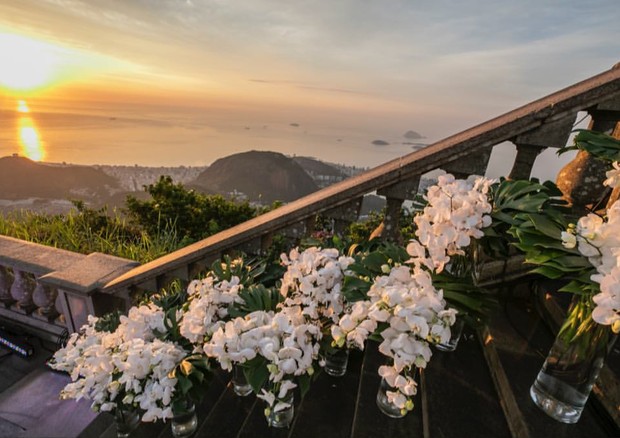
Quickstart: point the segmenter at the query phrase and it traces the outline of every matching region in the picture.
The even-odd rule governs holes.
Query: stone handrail
[[[0,235],[0,316],[39,334],[45,338],[56,339],[62,336],[64,332],[74,332],[85,323],[88,314],[99,314],[107,310],[126,307],[129,302],[127,297],[100,296],[97,292],[107,281],[137,265],[137,263],[104,254],[96,253],[85,255]],[[124,298],[125,302],[118,301]]]

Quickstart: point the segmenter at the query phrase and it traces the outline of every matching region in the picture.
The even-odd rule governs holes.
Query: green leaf
[[[252,387],[256,394],[260,394],[261,389],[267,381],[269,377],[269,372],[267,366],[268,363],[266,359],[262,357],[257,357],[247,362],[243,365],[244,367],[244,373],[248,382]]]
[[[302,397],[304,397],[310,389],[312,377],[307,374],[304,374],[297,377],[297,380],[299,384],[300,390]]]
[[[551,279],[558,279],[563,277],[564,276],[564,272],[547,266],[540,266],[529,272],[542,275]]]
[[[387,263],[388,258],[383,254],[377,251],[378,252],[372,252],[366,255],[363,260],[363,265],[372,271],[381,272],[381,266]]]
[[[229,315],[232,317],[244,316],[255,311],[273,311],[277,310],[277,305],[284,300],[278,289],[272,288],[267,288],[260,284],[257,285],[252,285],[239,291],[239,296],[243,301],[243,303],[236,302],[229,307]]]
[[[587,293],[584,289],[584,284],[581,282],[577,280],[572,280],[566,285],[559,289],[560,292],[565,292],[582,295],[586,293]]]
[[[353,302],[362,300],[367,299],[367,293],[371,286],[371,284],[361,279],[356,277],[346,276],[343,282],[342,293],[345,298],[348,302]]]
[[[178,371],[176,375],[182,393],[185,395],[189,392],[193,385],[193,384],[190,379],[179,372]]]

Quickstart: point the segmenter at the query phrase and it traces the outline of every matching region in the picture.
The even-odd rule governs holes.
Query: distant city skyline
[[[498,0],[415,2],[409,0],[316,2],[262,0],[231,2],[219,0],[110,0],[103,2],[80,0],[0,0],[0,156],[17,153],[41,160],[82,164],[207,165],[222,156],[253,149],[275,151],[370,168],[412,151],[412,146],[404,134],[411,130],[425,137],[421,142],[433,142],[612,67],[618,60],[620,9],[616,0],[572,1]]]

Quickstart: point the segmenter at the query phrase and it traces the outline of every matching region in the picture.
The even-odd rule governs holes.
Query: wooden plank
[[[308,436],[311,430],[314,437],[346,438],[350,436],[356,406],[358,385],[360,378],[362,359],[362,353],[354,350],[350,355],[347,373],[341,377],[332,377],[322,372],[312,384],[297,415],[298,417],[294,427],[291,431],[290,438],[302,438]]]
[[[381,378],[378,374],[378,367],[385,363],[386,359],[378,350],[378,344],[371,341],[367,343],[360,381],[357,405],[351,434],[351,438],[402,437],[419,436],[423,434],[422,415],[420,396],[420,390],[414,399],[415,408],[403,418],[397,419],[391,418],[383,414],[376,405],[376,398]]]
[[[513,395],[523,417],[526,421],[531,436],[569,436],[573,438],[585,438],[619,436],[619,431],[590,401],[586,406],[578,423],[569,425],[556,421],[543,412],[531,399],[530,389],[538,374],[553,342],[554,337],[539,316],[529,295],[505,297],[502,311],[490,316],[488,326],[493,339],[493,343]],[[511,293],[521,288],[517,285],[510,285]],[[522,289],[529,290],[528,284],[524,284]]]
[[[424,369],[420,369],[420,373],[419,377],[420,381],[420,399],[421,401],[420,406],[422,417],[422,422],[423,438],[431,438],[430,425],[430,412],[428,398],[428,391],[426,379],[426,374]]]
[[[529,438],[529,434],[528,427],[513,393],[499,357],[494,345],[494,341],[487,325],[478,329],[478,338],[481,344],[487,364],[489,368],[490,374],[495,384],[505,416],[513,438]]]
[[[452,352],[445,352],[434,349],[432,358],[422,375],[421,383],[422,407],[425,435],[432,437],[506,437],[511,435],[494,383],[485,364],[485,357],[473,330],[466,327],[456,350]]]
[[[199,427],[195,436],[196,438],[205,437],[233,437],[238,434],[245,420],[254,407],[257,402],[255,395],[251,394],[245,397],[240,397],[234,393],[231,382],[230,381],[218,400],[211,408],[205,420]]]

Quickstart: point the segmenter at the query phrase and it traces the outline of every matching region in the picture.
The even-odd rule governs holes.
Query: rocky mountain
[[[343,180],[349,177],[341,169],[335,166],[310,157],[300,157],[296,156],[291,158],[304,169],[312,178],[319,188],[323,188]]]
[[[91,166],[63,165],[57,165],[41,164],[20,156],[0,157],[0,199],[9,200],[14,200],[30,198],[55,199],[82,199],[96,202],[107,199],[110,194],[120,191],[120,186],[118,180]]]
[[[249,151],[218,159],[198,176],[192,185],[209,192],[213,192],[226,195],[237,194],[243,194],[251,201],[257,201],[266,204],[277,200],[287,202],[297,199],[317,190],[318,186],[302,167],[291,158],[279,153],[264,151]]]
[[[340,169],[330,164],[316,159],[311,157],[295,156],[291,158],[304,169],[308,173],[311,175],[321,175],[345,178],[346,176]]]

